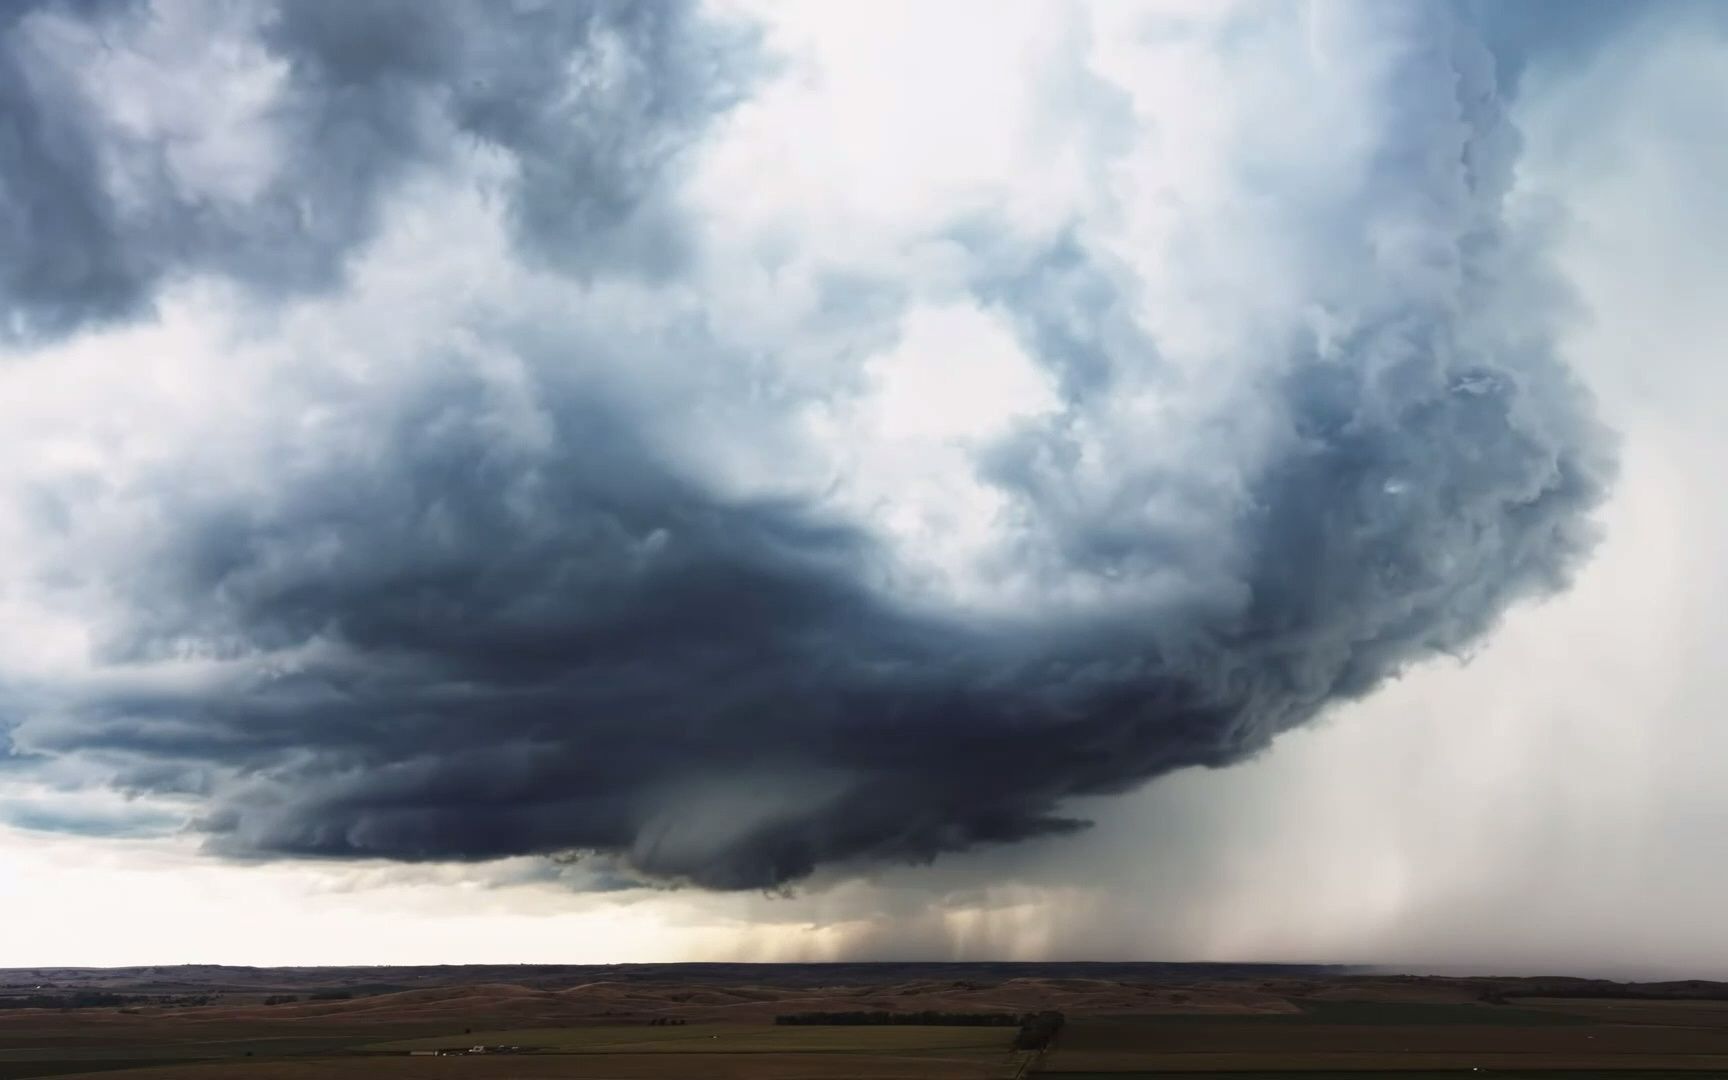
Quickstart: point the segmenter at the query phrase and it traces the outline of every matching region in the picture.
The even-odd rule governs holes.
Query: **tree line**
[[[1065,1024],[1065,1015],[1058,1011],[1045,1011],[1034,1014],[1030,1014],[1023,1018],[1013,1047],[1017,1050],[1045,1050],[1052,1044]]]
[[[210,995],[187,995],[154,997],[142,995],[125,995],[105,991],[82,990],[67,992],[0,996],[0,1010],[23,1009],[70,1009],[109,1008],[133,1006],[185,1007],[209,1005],[215,999]]]
[[[34,994],[0,997],[0,1009],[63,1009],[117,1007],[143,1001],[147,999],[100,991],[78,991],[69,993],[47,994]]]

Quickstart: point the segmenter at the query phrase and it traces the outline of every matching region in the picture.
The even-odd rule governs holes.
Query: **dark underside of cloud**
[[[1336,702],[1363,695],[1416,660],[1468,650],[1516,599],[1553,592],[1588,546],[1608,470],[1605,440],[1536,317],[1521,321],[1500,298],[1542,275],[1500,219],[1515,144],[1478,48],[1462,33],[1420,48],[1407,77],[1444,88],[1442,125],[1461,145],[1443,169],[1393,140],[1364,184],[1364,214],[1395,215],[1419,195],[1459,254],[1455,288],[1376,299],[1340,338],[1287,341],[1255,393],[1278,429],[1277,450],[1236,470],[1242,494],[1198,531],[1238,554],[1215,602],[983,616],[906,602],[878,584],[889,553],[868,525],[793,499],[741,498],[705,484],[626,406],[532,343],[520,347],[534,437],[500,436],[503,389],[444,357],[374,390],[330,399],[328,445],[283,448],[259,484],[203,487],[165,473],[125,494],[153,525],[95,564],[63,568],[112,601],[100,633],[100,678],[12,686],[3,722],[19,754],[96,762],[120,789],[196,797],[212,848],[229,855],[437,860],[598,851],[646,878],[721,888],[776,887],[830,864],[909,860],[1081,827],[1062,812],[1068,798],[1122,791],[1174,769],[1238,762]],[[0,21],[0,332],[15,342],[42,342],[148,313],[157,291],[185,275],[220,275],[265,300],[336,288],[404,174],[474,144],[510,159],[503,198],[521,259],[579,281],[595,274],[676,275],[685,250],[663,187],[707,122],[739,98],[748,40],[671,4],[295,3],[253,9],[246,33],[281,66],[276,131],[290,149],[243,198],[188,191],[153,140],[112,130],[43,40],[97,27],[124,40],[149,13],[133,4],[11,4]],[[1059,242],[1029,264],[976,275],[978,301],[1007,311],[1028,351],[1059,373],[1063,409],[1000,440],[979,465],[1040,551],[1096,583],[1184,573],[1196,524],[1144,522],[1136,512],[1185,480],[1123,461],[1112,498],[1071,497],[1079,437],[1138,343],[1082,244]],[[80,530],[77,492],[41,494],[45,529]],[[197,662],[220,673],[169,679],[160,671]]]

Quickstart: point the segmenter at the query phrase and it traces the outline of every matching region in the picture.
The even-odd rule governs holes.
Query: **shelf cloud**
[[[835,57],[827,77],[743,13],[678,4],[296,3],[33,3],[0,12],[1,455],[0,738],[15,773],[176,803],[220,856],[432,861],[591,853],[624,879],[737,890],[785,886],[826,867],[902,863],[1086,827],[1067,805],[1191,766],[1226,767],[1427,657],[1468,654],[1512,604],[1559,590],[1592,546],[1615,447],[1554,345],[1570,303],[1549,264],[1541,221],[1510,199],[1520,148],[1478,19],[1447,5],[1346,4],[1146,14],[1132,36],[1049,7],[1031,80],[978,41],[934,29],[907,49],[904,80]],[[1214,105],[1196,118],[1160,77]]]

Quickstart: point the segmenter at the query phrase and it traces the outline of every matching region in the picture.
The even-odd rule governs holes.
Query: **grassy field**
[[[32,1078],[74,1075],[96,1075],[90,1070],[100,1068],[103,1075],[112,1076],[116,1071],[163,1067],[182,1064],[182,1059],[156,1057],[152,1058],[72,1059],[43,1059],[0,1062],[0,1080],[28,1080]]]
[[[471,1045],[517,1045],[565,1053],[606,1054],[637,1053],[890,1053],[944,1051],[1005,1053],[1012,1039],[1013,1029],[982,1027],[894,1026],[783,1026],[706,1024],[671,1027],[618,1026],[521,1029],[478,1031],[457,1038],[441,1037],[384,1042],[365,1046],[366,1050],[397,1051]]]
[[[1225,1074],[1214,1072],[1152,1072],[1040,1073],[1052,1080],[1198,1080],[1289,1080],[1294,1077],[1303,1080],[1459,1080],[1458,1070],[1422,1071],[1297,1071],[1285,1069],[1274,1071],[1233,1072]],[[1716,1075],[1692,1070],[1595,1069],[1583,1070],[1523,1069],[1469,1073],[1472,1078],[1480,1077],[1486,1080],[1705,1080]]]
[[[122,1041],[0,1048],[0,1080],[40,1077],[101,1077],[105,1080],[253,1080],[291,1080],[358,1077],[523,1078],[553,1077],[662,1078],[691,1076],[775,1080],[834,1077],[864,1080],[993,1080],[1009,1072],[1012,1029],[971,1027],[819,1027],[709,1024],[669,1026],[604,1026],[453,1031],[380,1041],[369,1035],[315,1037],[307,1040],[251,1039],[247,1030],[203,1031],[204,1041],[139,1045]],[[409,1057],[409,1049],[467,1048],[476,1044],[532,1047],[535,1053],[479,1057]]]
[[[1342,1051],[1306,1052],[1260,1050],[1243,1052],[1211,1052],[1200,1054],[1069,1054],[1060,1051],[1052,1055],[1040,1076],[1109,1075],[1117,1077],[1176,1074],[1229,1074],[1232,1080],[1254,1073],[1305,1077],[1332,1072],[1362,1076],[1397,1073],[1401,1076],[1441,1072],[1454,1076],[1501,1075],[1534,1072],[1623,1070],[1688,1071],[1694,1076],[1728,1077],[1728,1055],[1653,1054],[1613,1058],[1596,1054],[1561,1054],[1542,1052],[1485,1053],[1476,1051],[1445,1053],[1404,1053]]]
[[[719,996],[743,1002],[753,1014],[724,1022],[699,1012],[684,1024],[649,1024],[675,1009],[708,1010],[704,993],[671,986],[656,995],[609,987],[597,1005],[587,999],[487,984],[453,1000],[445,990],[411,992],[325,1007],[35,1011],[0,1022],[0,1080],[345,1080],[351,1078],[470,1080],[668,1080],[1013,1080],[1033,1056],[1011,1053],[1012,1027],[774,1025],[754,1001],[768,991],[740,987]],[[1275,997],[1259,986],[1230,994],[1208,985],[1180,995],[1115,984],[1083,984],[1072,990],[1114,1006],[1098,1013],[1072,1012],[1057,1045],[1024,1080],[1133,1080],[1137,1077],[1338,1080],[1412,1080],[1465,1075],[1517,1080],[1691,1080],[1728,1075],[1728,1002],[1518,998],[1510,1005],[1487,1004],[1455,992],[1439,1000],[1412,1000],[1407,984],[1367,987],[1376,997],[1342,1000],[1339,988]],[[1003,1012],[1005,1002],[1070,992],[1062,987],[977,988],[957,983],[913,988],[912,999],[950,1008],[954,994],[971,995],[976,1007]],[[453,1057],[410,1056],[409,1051],[478,1045],[522,1045],[529,1054]],[[571,1001],[587,1009],[637,1008],[631,1023],[607,1013],[568,1022],[554,1015]],[[1139,1013],[1151,1004],[1185,1005],[1210,1000],[1214,1009]],[[853,1002],[861,994],[823,987],[824,1002]],[[909,996],[891,992],[878,1000],[895,1005]]]
[[[171,1066],[114,1072],[75,1074],[93,1080],[345,1080],[367,1078],[386,1080],[433,1077],[461,1080],[546,1080],[671,1080],[675,1078],[703,1078],[707,1080],[995,1080],[1006,1076],[1004,1055],[993,1052],[986,1055],[900,1055],[867,1053],[699,1054],[560,1054],[450,1058],[368,1057],[329,1058],[268,1062],[230,1062],[190,1066]]]
[[[142,1069],[119,1073],[77,1074],[78,1080],[389,1080],[432,1077],[466,1080],[701,1080],[981,1080],[1005,1075],[996,1068],[977,1063],[884,1059],[869,1057],[774,1055],[747,1058],[739,1055],[683,1055],[669,1059],[666,1055],[558,1056],[547,1057],[332,1059],[246,1064],[207,1065],[191,1069],[176,1067]]]
[[[1126,1021],[1138,1026],[1239,1025],[1262,1026],[1270,1025],[1431,1026],[1457,1025],[1534,1027],[1583,1025],[1595,1022],[1591,1017],[1554,1009],[1473,1003],[1422,1003],[1334,1000],[1304,1000],[1296,1012],[1217,1015],[1182,1013],[1155,1013],[1116,1018],[1106,1022]]]
[[[1231,1074],[1234,1080],[1256,1075],[1320,1077],[1332,1072],[1359,1080],[1383,1074],[1409,1079],[1430,1072],[1455,1076],[1477,1070],[1492,1076],[1542,1075],[1548,1080],[1564,1080],[1555,1070],[1572,1070],[1585,1077],[1607,1068],[1623,1080],[1631,1080],[1636,1069],[1655,1077],[1666,1070],[1728,1075],[1728,1010],[1698,1007],[1696,1003],[1638,1003],[1636,1007],[1616,1008],[1613,1002],[1552,1000],[1519,1006],[1460,1003],[1301,1001],[1301,1013],[1226,1017],[1183,1015],[1078,1018],[1070,1022],[1042,1074],[1069,1078]]]

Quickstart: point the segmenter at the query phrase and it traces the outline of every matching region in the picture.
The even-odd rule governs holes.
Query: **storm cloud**
[[[450,860],[593,852],[640,878],[735,890],[793,883],[823,866],[900,862],[1085,827],[1063,806],[1192,766],[1225,767],[1426,657],[1467,654],[1512,603],[1558,590],[1595,539],[1590,517],[1612,472],[1611,443],[1551,343],[1566,303],[1533,230],[1508,214],[1519,143],[1495,84],[1495,57],[1451,6],[1369,5],[1253,13],[1209,30],[1238,42],[1245,68],[1275,55],[1291,73],[1198,144],[1218,150],[1176,199],[1137,186],[1134,91],[1095,73],[1063,82],[1090,112],[1058,137],[1086,162],[1049,221],[985,199],[925,213],[864,256],[820,236],[713,195],[770,68],[747,29],[677,5],[219,5],[229,49],[171,32],[182,6],[39,4],[1,26],[1,297],[16,389],[72,396],[38,408],[14,439],[37,452],[4,474],[11,606],[63,631],[73,659],[8,636],[0,728],[21,760],[77,764],[91,784],[194,801],[193,825],[225,856]],[[254,113],[237,127],[122,108],[126,82],[176,65],[155,47],[258,88]],[[1001,353],[982,386],[1025,380],[1023,399],[968,420],[965,396],[903,404],[894,357],[941,369]],[[1307,86],[1312,117],[1278,115]]]
[[[30,0],[0,12],[0,311],[0,332],[15,341],[68,334],[88,324],[147,314],[158,285],[178,275],[215,271],[276,294],[339,285],[348,254],[375,234],[380,202],[410,168],[438,164],[457,148],[479,146],[502,157],[504,194],[526,248],[575,263],[598,257],[662,269],[676,257],[676,240],[643,220],[661,172],[707,117],[737,96],[753,72],[746,36],[698,29],[688,5],[599,2],[513,5],[507,13],[478,2],[257,3]]]

